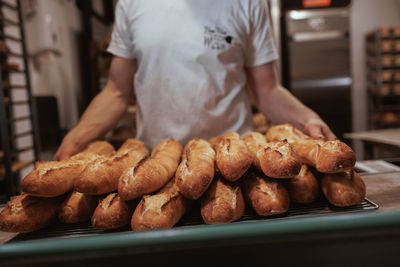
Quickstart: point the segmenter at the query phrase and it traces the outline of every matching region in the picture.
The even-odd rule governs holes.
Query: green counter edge
[[[0,245],[0,259],[6,259],[10,260],[25,257],[33,257],[53,255],[62,255],[74,253],[81,253],[97,251],[114,251],[112,250],[143,248],[152,246],[177,245],[220,241],[267,238],[276,239],[298,235],[306,235],[318,233],[329,233],[337,231],[344,231],[372,229],[381,229],[393,227],[400,227],[400,211],[371,211],[363,213],[351,213],[343,215],[304,217],[299,218],[255,221],[217,225],[204,225],[172,228],[173,229],[138,232],[123,232],[92,236],[77,237],[66,239],[59,238],[17,242]]]

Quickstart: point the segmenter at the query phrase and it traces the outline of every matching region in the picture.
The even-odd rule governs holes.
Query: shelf
[[[18,9],[17,7],[5,1],[0,1],[0,6],[3,6],[15,11],[19,10]]]
[[[8,98],[4,97],[4,103],[8,105],[17,105],[30,104],[32,101],[29,99],[25,100],[17,101],[10,102]]]
[[[8,119],[7,122],[9,123],[19,121],[30,120],[32,118],[31,115],[26,116],[20,117]]]
[[[18,27],[20,26],[19,22],[16,22],[6,18],[2,18],[0,22],[2,25],[0,26],[14,26]]]
[[[371,96],[376,97],[382,97],[380,96],[387,97],[385,96],[392,97],[396,97],[400,96],[400,84],[384,85],[378,86],[375,84],[371,85],[371,83],[368,87],[368,92]]]
[[[385,65],[381,64],[381,68],[380,66],[379,69],[384,70],[400,70],[400,65],[394,65],[396,64],[389,65]],[[368,68],[371,70],[376,70],[377,68],[377,66],[372,64],[368,64]]]
[[[25,70],[13,69],[2,69],[2,72],[7,73],[25,73]]]
[[[373,110],[377,112],[400,112],[400,105],[393,104],[391,105],[383,105],[379,107],[374,107],[374,109]]]
[[[17,138],[26,136],[31,135],[33,135],[33,131],[28,131],[20,133],[13,135],[15,136],[12,136],[13,139],[17,139]]]
[[[21,162],[16,162],[12,164],[11,169],[11,170],[13,173],[17,172],[22,169],[34,163],[31,161],[19,161]],[[0,165],[0,175],[3,176],[5,175],[5,170],[4,165]]]
[[[3,86],[3,89],[25,89],[28,87],[24,85],[6,85],[8,86]]]
[[[16,37],[8,35],[2,34],[0,34],[0,39],[6,39],[18,42],[22,42],[21,38]]]

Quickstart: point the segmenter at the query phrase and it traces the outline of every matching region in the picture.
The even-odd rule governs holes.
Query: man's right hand
[[[82,151],[85,146],[81,145],[80,145],[76,142],[73,141],[70,135],[72,135],[71,131],[63,140],[60,146],[55,154],[53,158],[53,160],[58,161],[66,159]]]

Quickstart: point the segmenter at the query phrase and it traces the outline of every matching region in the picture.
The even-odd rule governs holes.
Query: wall
[[[400,0],[353,0],[351,11],[352,16],[351,21],[351,42],[353,82],[353,91],[352,95],[353,109],[353,131],[362,131],[367,129],[367,100],[365,60],[365,45],[364,38],[366,34],[376,29],[380,26],[400,26]],[[363,152],[363,148],[360,143],[356,143],[355,147],[358,159],[362,159]]]
[[[60,123],[61,128],[68,129],[77,123],[78,119],[78,100],[82,90],[80,80],[79,56],[78,43],[78,36],[82,29],[80,14],[75,4],[75,1],[68,1],[64,0],[50,1],[44,0],[32,1],[24,0],[25,26],[26,38],[28,51],[30,58],[30,66],[32,86],[32,91],[34,95],[51,95],[56,97],[58,102]]]

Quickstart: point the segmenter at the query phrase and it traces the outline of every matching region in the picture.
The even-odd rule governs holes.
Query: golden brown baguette
[[[87,149],[79,153],[68,159],[58,161],[36,162],[34,170],[32,171],[22,180],[21,185],[22,190],[30,195],[44,197],[53,197],[61,195],[72,190],[75,178],[79,176],[79,175],[88,164],[90,164],[97,159],[101,158],[111,153],[115,150],[111,145],[104,141],[97,141],[88,145]]]
[[[216,165],[219,171],[224,178],[229,181],[235,181],[239,179],[246,172],[253,162],[253,158],[244,141],[241,139],[239,134],[235,132],[231,132],[212,139],[211,138],[210,142],[216,152],[216,158],[215,156]]]
[[[344,143],[338,140],[326,141],[312,138],[306,135],[296,128],[291,124],[282,124],[271,127],[266,134],[267,139],[271,141],[287,140],[292,145],[294,150],[300,157],[303,163],[313,166],[320,172],[325,173],[333,173],[342,172],[353,168],[356,160],[355,155],[351,148]]]
[[[118,180],[122,173],[128,168],[136,165],[140,161],[147,156],[149,152],[144,143],[136,139],[127,139],[115,154],[105,158],[100,158],[85,168],[75,180],[74,187],[76,191],[88,194],[98,195],[108,193],[117,190],[118,186]]]
[[[279,182],[254,172],[249,172],[249,176],[244,181],[244,194],[248,202],[256,213],[261,216],[267,216],[285,213],[289,208],[290,202],[290,198],[288,193],[284,186]]]
[[[209,140],[209,142],[213,148],[223,139],[227,138],[228,139],[236,139],[240,138],[239,134],[236,132],[228,132],[218,136],[214,137]]]
[[[172,179],[162,190],[154,195],[148,195],[144,196],[133,213],[131,224],[132,230],[144,230],[151,229],[170,228],[178,222],[184,214],[187,209],[190,202],[181,195],[177,187],[174,179]]]
[[[177,186],[181,194],[188,199],[195,200],[201,197],[213,180],[215,169],[215,152],[207,140],[196,138],[188,142],[183,151],[182,160],[176,171],[176,180]]]
[[[0,230],[8,232],[32,232],[43,228],[51,223],[55,220],[57,214],[57,210],[62,200],[62,197],[52,198],[42,198],[31,196],[27,194],[21,194],[23,195],[13,196],[7,204],[7,205],[0,213]]]
[[[151,156],[141,161],[137,165],[126,170],[119,179],[118,192],[121,198],[125,200],[134,199],[158,190],[166,184],[174,175],[179,163],[183,148],[180,143],[173,139],[168,139],[160,142],[153,150]]]
[[[133,202],[125,202],[119,197],[117,193],[111,193],[100,202],[95,210],[91,221],[94,228],[103,229],[113,229],[122,227],[129,224],[135,206]]]
[[[332,174],[323,174],[321,181],[321,187],[324,194],[327,199],[332,205],[340,207],[349,206],[359,204],[364,200],[366,193],[366,188],[362,178],[353,170],[345,172]]]
[[[89,144],[83,152],[89,152],[100,155],[106,155],[114,153],[115,151],[114,147],[109,143],[105,141],[96,141],[89,143]]]
[[[244,215],[245,205],[243,197],[240,186],[235,183],[230,183],[218,177],[214,181],[210,187],[203,196],[201,200],[201,215],[206,224],[210,224],[225,223],[235,221],[239,219]]]
[[[96,196],[89,195],[74,191],[73,190],[60,206],[58,212],[58,217],[61,222],[68,223],[74,223],[79,222],[91,220],[90,219],[98,203],[98,200]]]
[[[319,186],[318,181],[310,170],[306,164],[303,164],[301,170],[299,174],[293,178],[287,180],[286,185],[291,201],[297,203],[307,204],[313,202],[319,194]]]
[[[285,141],[275,142],[267,142],[264,136],[257,132],[250,132],[244,136],[244,141],[250,152],[253,158],[253,162],[256,168],[262,171],[266,175],[273,178],[290,178],[298,175],[301,168],[300,160],[289,144]]]

